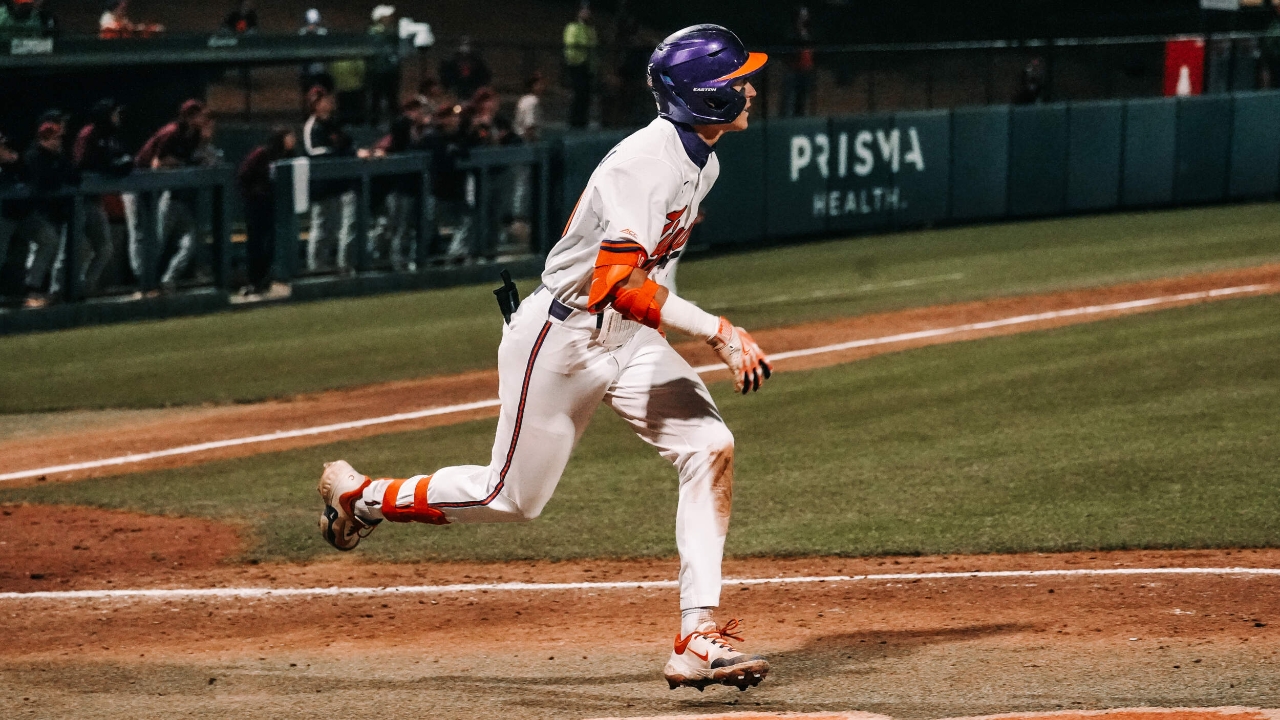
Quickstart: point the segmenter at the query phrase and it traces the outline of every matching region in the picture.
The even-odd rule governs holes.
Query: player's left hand
[[[733,326],[726,318],[721,317],[718,333],[707,342],[734,375],[735,390],[743,394],[753,391],[758,391],[764,381],[771,377],[772,367],[768,359],[759,346],[744,328]]]

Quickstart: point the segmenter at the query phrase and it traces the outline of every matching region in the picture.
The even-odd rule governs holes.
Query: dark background
[[[1264,28],[1273,13],[1267,4],[1234,12],[1201,12],[1198,0],[1077,0],[1073,3],[1049,0],[811,0],[805,3],[811,10],[818,41],[833,44],[1165,34]],[[524,42],[558,42],[559,29],[575,14],[576,0],[402,0],[395,3],[400,12],[431,23],[438,37],[448,38],[466,34],[483,41]],[[771,0],[628,0],[627,7],[652,31],[663,33],[699,22],[718,22],[734,29],[751,42],[783,43],[798,2]],[[295,31],[307,7],[318,7],[331,27],[362,31],[375,0],[260,0],[259,11],[266,33]],[[134,0],[130,13],[135,20],[162,22],[178,33],[211,30],[235,3],[231,0],[208,2],[192,0]],[[58,15],[69,34],[94,33],[101,6],[94,0],[47,0],[47,6]],[[608,18],[618,9],[619,0],[593,0],[592,6]]]

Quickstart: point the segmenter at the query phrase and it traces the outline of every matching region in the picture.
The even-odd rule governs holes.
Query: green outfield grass
[[[1232,300],[1048,331],[919,349],[821,370],[780,374],[758,395],[742,398],[721,382],[712,390],[737,438],[738,475],[730,554],[956,553],[1148,547],[1268,546],[1280,538],[1280,297]],[[323,460],[345,457],[371,475],[401,476],[489,458],[492,420],[171,470],[0,492],[0,500],[70,503],[226,519],[246,526],[253,543],[247,555],[266,560],[304,560],[332,554],[314,528],[320,504],[313,488]],[[675,473],[606,410],[600,411],[541,520],[519,526],[387,526],[355,552],[377,559],[496,559],[666,555],[674,554]]]
[[[501,323],[488,285],[464,288],[282,306],[210,316],[89,328],[5,338],[0,343],[0,414],[76,408],[139,407],[245,401],[493,366]],[[916,306],[1112,283],[1280,261],[1280,204],[1260,204],[1134,214],[1121,214],[916,232],[811,244],[699,259],[682,263],[679,280],[682,294],[751,328]],[[524,281],[524,292],[531,291],[535,281]]]

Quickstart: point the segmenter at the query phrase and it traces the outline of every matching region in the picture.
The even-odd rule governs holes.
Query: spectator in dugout
[[[72,157],[75,166],[81,173],[94,173],[117,178],[127,176],[133,170],[133,156],[124,150],[120,137],[120,130],[123,108],[112,99],[102,99],[91,110],[88,122],[80,131],[74,143]],[[97,292],[103,274],[113,254],[113,247],[107,203],[118,201],[115,197],[98,196],[85,198],[83,243],[78,250],[76,266],[79,270],[83,287],[86,293]],[[59,273],[64,255],[59,253],[59,261],[55,263],[55,276]]]
[[[303,97],[314,86],[319,85],[332,92],[334,88],[334,80],[325,63],[321,62],[314,62],[303,65],[300,77]],[[321,22],[322,18],[319,10],[313,8],[307,10],[304,17],[304,24],[298,31],[299,36],[328,36],[328,30]]]
[[[479,88],[488,86],[492,79],[492,73],[487,64],[473,49],[470,37],[463,36],[454,55],[440,65],[439,72],[440,81],[447,91],[460,100],[471,98]]]
[[[56,21],[52,15],[42,7],[43,0],[3,0],[0,4],[0,39],[31,38],[50,37],[55,35],[57,31]]]
[[[430,130],[421,140],[422,149],[431,153],[432,196],[436,199],[438,223],[451,229],[451,240],[445,252],[446,261],[460,262],[466,259],[470,251],[470,240],[473,215],[467,192],[468,174],[458,167],[460,161],[466,158],[469,152],[467,143],[462,131],[462,109],[455,105],[447,105],[436,110]]]
[[[526,142],[535,142],[539,139],[542,124],[540,109],[541,97],[546,89],[546,83],[541,73],[535,72],[527,80],[524,93],[517,102],[513,127],[515,132]]]
[[[570,81],[572,92],[569,124],[575,128],[584,128],[588,126],[596,66],[596,58],[599,41],[589,2],[583,1],[575,20],[566,25],[563,34],[563,47],[564,65]]]
[[[60,248],[64,230],[71,214],[70,198],[56,196],[66,186],[79,184],[79,175],[66,155],[64,145],[65,125],[46,121],[39,126],[35,141],[22,158],[23,175],[33,194],[26,213],[17,230],[17,236],[28,244],[27,270],[25,281],[27,291],[26,308],[38,308],[47,305],[59,289],[59,278],[50,279],[50,293],[42,293],[52,265]]]
[[[286,126],[276,126],[265,144],[253,149],[240,166],[237,176],[245,206],[247,266],[249,284],[245,295],[262,295],[272,291],[271,273],[275,254],[275,204],[271,170],[272,163],[294,156],[297,146],[297,136],[293,129]]]
[[[429,121],[441,107],[447,105],[451,106],[456,104],[456,99],[449,95],[441,83],[435,78],[429,77],[422,80],[419,84],[417,98],[421,104],[423,112]]]
[[[374,8],[371,15],[372,23],[367,31],[369,35],[382,38],[386,44],[386,51],[373,58],[369,67],[370,121],[374,124],[380,124],[384,117],[391,119],[399,109],[401,90],[401,69],[400,40],[397,29],[392,23],[397,9],[392,5],[383,4]]]
[[[141,169],[171,169],[209,164],[211,158],[204,152],[212,136],[215,123],[204,103],[194,99],[184,102],[175,121],[164,126],[147,141],[137,155],[135,166]],[[163,191],[158,202],[156,227],[161,231],[154,247],[139,247],[139,269],[145,272],[144,264],[159,256],[159,251],[172,245],[175,249],[160,279],[160,292],[165,293],[175,292],[177,281],[186,274],[194,259],[196,247],[195,194],[192,190]],[[136,196],[133,202],[137,217]],[[130,203],[126,200],[126,211]]]
[[[99,37],[103,39],[122,39],[140,37],[150,37],[164,32],[164,26],[156,24],[135,23],[128,18],[128,0],[104,0],[104,10],[99,22]]]
[[[0,199],[0,268],[4,267],[12,240],[22,217],[18,201]],[[12,188],[20,182],[21,157],[11,146],[7,137],[0,131],[0,192]]]
[[[348,252],[355,235],[357,193],[349,180],[314,181],[311,186],[310,230],[307,249],[307,270],[313,272],[335,266],[339,272],[345,274],[354,271]],[[302,136],[304,154],[313,159],[350,157],[355,156],[368,157],[368,151],[356,151],[352,140],[336,117],[338,102],[334,94],[317,85],[308,92],[308,103],[311,114],[304,125]]]
[[[500,105],[500,98],[492,88],[485,87],[477,90],[471,98],[460,110],[460,131],[465,147],[471,148],[498,144],[494,127]]]
[[[412,216],[421,181],[420,176],[397,176],[374,179],[374,194],[382,211],[368,237],[370,257],[380,257],[385,243],[392,270],[416,270],[415,249],[412,245]],[[419,99],[414,98],[404,103],[399,116],[391,123],[390,132],[375,145],[374,152],[375,157],[421,150],[430,126],[430,118]]]

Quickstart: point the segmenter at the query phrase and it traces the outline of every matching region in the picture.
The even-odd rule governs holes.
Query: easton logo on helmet
[[[769,60],[766,54],[749,52],[735,34],[720,25],[704,24],[689,27],[674,33],[657,46],[650,59],[648,77],[658,108],[659,115],[676,122],[692,125],[724,124],[734,121],[746,107],[747,99],[744,93],[734,88],[734,84],[757,74]]]

